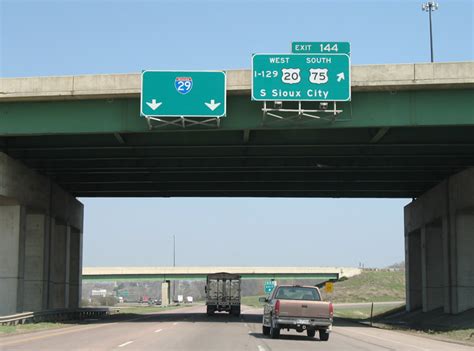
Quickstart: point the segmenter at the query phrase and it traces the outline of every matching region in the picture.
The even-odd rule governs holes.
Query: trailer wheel
[[[316,333],[316,330],[312,329],[307,329],[307,336],[310,337],[314,337]]]
[[[208,316],[212,316],[214,313],[214,308],[211,306],[207,306],[207,314]]]
[[[270,335],[270,327],[262,326],[262,334],[266,336]]]
[[[233,315],[237,317],[239,317],[241,312],[240,310],[240,306],[232,306],[230,311],[231,315]]]

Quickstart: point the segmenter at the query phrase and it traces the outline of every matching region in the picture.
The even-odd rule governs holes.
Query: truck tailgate
[[[283,317],[295,317],[318,318],[330,318],[329,309],[329,302],[316,301],[288,300],[280,300],[280,311],[279,315]]]

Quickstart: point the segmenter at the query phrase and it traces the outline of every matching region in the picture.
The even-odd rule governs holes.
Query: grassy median
[[[147,314],[160,312],[172,310],[182,308],[191,307],[194,305],[188,304],[182,305],[173,305],[165,306],[165,307],[153,305],[149,306],[139,306],[123,307],[117,306],[115,307],[119,310],[119,314]]]
[[[258,301],[258,300],[260,296],[244,296],[246,297],[242,297],[241,300],[242,305],[245,305],[258,308],[261,307],[263,308],[263,304]],[[262,296],[264,296],[263,294]]]
[[[62,323],[45,322],[21,324],[14,326],[0,326],[0,336],[15,333],[22,333],[61,328],[81,324],[81,321],[72,320]],[[182,308],[190,307],[193,305],[173,305],[165,307],[155,306],[143,306],[121,307],[112,307],[117,309],[118,313],[103,318],[104,321],[109,319],[122,320],[128,317],[125,315],[141,315],[162,312]]]

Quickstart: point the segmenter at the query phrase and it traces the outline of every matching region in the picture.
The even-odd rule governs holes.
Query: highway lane
[[[322,342],[315,338],[307,338],[305,334],[283,331],[280,339],[271,339],[261,334],[261,309],[244,308],[244,312],[240,318],[219,314],[209,318],[205,315],[203,306],[195,306],[167,312],[157,313],[119,322],[98,322],[66,328],[5,337],[0,337],[0,350],[117,350],[121,351],[134,350],[220,350],[284,351],[293,350],[405,350],[411,351],[434,350],[474,350],[471,347],[438,341],[399,332],[371,328],[350,323],[338,322],[328,342]]]

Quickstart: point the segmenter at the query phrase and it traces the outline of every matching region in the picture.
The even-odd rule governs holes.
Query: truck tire
[[[270,335],[270,327],[262,326],[262,334],[266,336]]]
[[[212,316],[214,313],[214,308],[211,306],[207,306],[207,314],[208,316]]]
[[[311,337],[315,337],[316,331],[317,330],[311,329],[307,329],[307,336],[313,338]]]
[[[240,306],[232,306],[231,309],[230,314],[239,317],[240,315]]]
[[[322,341],[328,341],[329,337],[329,333],[325,330],[321,329],[320,331],[319,329],[319,339]]]
[[[270,337],[274,339],[279,338],[280,334],[280,329],[272,319],[271,323],[270,332]]]

